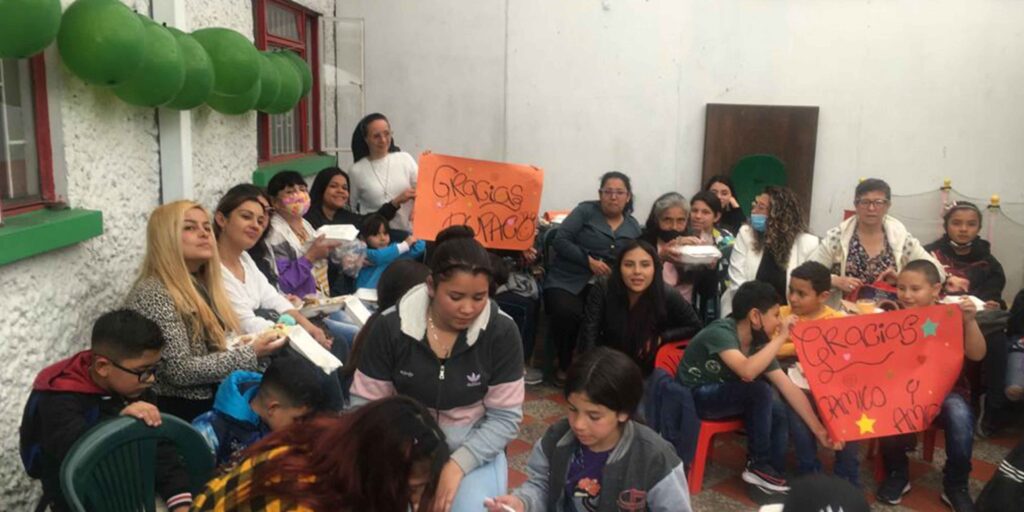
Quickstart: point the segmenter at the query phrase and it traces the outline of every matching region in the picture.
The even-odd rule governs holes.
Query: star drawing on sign
[[[929,318],[921,327],[924,337],[936,336],[939,325],[938,323],[934,322]]]
[[[855,422],[859,428],[859,433],[862,434],[870,433],[874,433],[874,425],[877,420],[869,418],[863,411],[859,420]]]

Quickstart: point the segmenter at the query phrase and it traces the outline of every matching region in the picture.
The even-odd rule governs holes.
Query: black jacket
[[[956,254],[950,243],[947,235],[925,246],[925,250],[933,254],[944,267],[948,274],[970,280],[969,293],[984,301],[994,300],[1000,303],[1003,308],[1007,307],[1002,299],[1002,293],[1006,283],[1006,279],[1002,264],[991,254],[991,247],[988,241],[978,238],[974,242],[969,253],[963,256]]]
[[[1022,441],[1005,457],[997,467],[997,471],[985,486],[978,498],[976,506],[979,512],[1000,512],[1010,510],[1019,510],[1024,497],[1024,441]]]
[[[313,207],[305,214],[304,218],[312,225],[313,229],[317,229],[323,225],[328,224],[351,224],[360,228],[365,217],[370,214],[364,215],[352,211],[346,208],[337,210],[332,218],[328,218],[320,207]],[[374,213],[379,214],[389,221],[394,218],[398,210],[391,202],[386,202]]]
[[[1016,336],[1018,337],[1024,335],[1024,288],[1017,293],[1010,309],[1010,315],[1006,331],[1007,335],[1012,338]]]
[[[636,354],[627,346],[628,334],[628,305],[617,303],[609,296],[607,279],[599,279],[590,289],[584,311],[584,319],[580,329],[577,345],[579,351],[583,352],[595,346],[607,346],[628,353],[639,365],[646,376],[652,371],[656,349],[641,360],[636,360],[641,354]],[[659,337],[664,342],[688,339],[694,336],[704,326],[692,306],[673,288],[664,283],[660,283],[664,288],[665,305],[667,315],[663,322],[656,327],[657,331],[653,335]]]
[[[727,230],[731,233],[738,233],[741,226],[747,221],[747,217],[741,208],[733,208],[723,212],[719,222],[718,226]]]

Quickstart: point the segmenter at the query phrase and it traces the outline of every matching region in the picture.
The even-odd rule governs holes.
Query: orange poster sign
[[[524,250],[532,246],[536,232],[543,181],[543,170],[531,166],[471,159],[424,152],[420,157],[413,223],[415,237],[426,240],[434,240],[438,232],[452,225],[468,225],[475,231],[477,240],[487,248],[494,249]]]
[[[943,400],[952,389],[960,373],[964,355],[962,313],[956,305],[940,305],[885,313],[797,323],[791,332],[801,366],[806,376],[820,416],[833,439],[847,441],[924,431],[940,412]]]

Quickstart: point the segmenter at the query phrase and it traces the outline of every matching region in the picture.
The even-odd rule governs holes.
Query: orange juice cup
[[[856,302],[857,308],[860,314],[871,314],[875,313],[877,306],[876,302],[873,300],[865,299],[861,299]]]

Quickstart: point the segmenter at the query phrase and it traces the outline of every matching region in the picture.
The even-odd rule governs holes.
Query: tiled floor
[[[739,477],[745,460],[745,440],[741,435],[725,434],[716,438],[712,459],[706,471],[703,491],[692,498],[695,511],[737,511],[756,510],[757,506],[747,495],[746,486]],[[516,487],[526,480],[525,466],[534,442],[541,436],[549,425],[565,416],[565,401],[558,389],[544,385],[527,387],[527,400],[524,406],[524,421],[518,437],[507,447],[510,464],[509,486]],[[941,486],[941,468],[945,461],[944,443],[940,434],[937,444],[933,463],[925,463],[920,456],[920,451],[911,455],[911,472],[913,489],[897,507],[874,504],[873,462],[862,459],[862,472],[861,481],[867,484],[866,489],[873,510],[890,512],[903,511],[942,511],[949,510],[940,502]],[[999,462],[1021,438],[1021,430],[1015,430],[989,440],[976,440],[974,448],[973,471],[971,477],[971,494],[976,498],[984,484],[993,474]],[[821,459],[826,466],[831,465],[830,457],[823,453]]]

